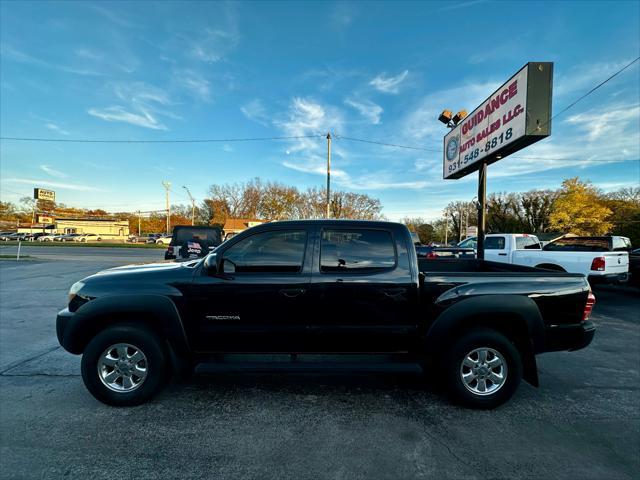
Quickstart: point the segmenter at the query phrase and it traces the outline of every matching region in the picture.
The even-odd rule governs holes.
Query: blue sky
[[[381,199],[388,219],[410,216],[437,217],[448,201],[469,200],[475,195],[477,174],[458,180],[442,180],[442,139],[447,129],[436,118],[443,108],[472,110],[528,61],[555,61],[553,109],[555,113],[640,54],[640,2],[354,2],[154,3],[25,2],[0,3],[0,128],[2,136],[72,139],[173,139],[289,136],[327,133],[422,147],[438,151],[418,151],[357,143],[338,138],[333,143],[333,188],[366,193]],[[191,144],[80,144],[1,141],[0,150],[0,193],[3,200],[15,201],[36,186],[55,189],[60,203],[112,210],[161,209],[164,205],[163,179],[173,182],[172,202],[186,204],[185,184],[200,201],[211,183],[245,182],[256,176],[302,187],[324,185],[325,139]],[[638,63],[554,121],[552,136],[489,167],[488,191],[523,191],[535,188],[557,188],[563,179],[577,174],[608,191],[640,183],[640,69]]]

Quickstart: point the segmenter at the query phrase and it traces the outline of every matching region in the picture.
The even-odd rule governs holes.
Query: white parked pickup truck
[[[619,282],[624,282],[628,280],[630,241],[625,237],[566,237],[541,247],[539,240],[535,235],[523,234],[488,234],[485,238],[485,260],[551,269],[573,273],[580,273],[588,277],[591,283],[602,282],[608,283]],[[461,247],[469,247],[476,248],[477,237],[471,237],[457,244]]]

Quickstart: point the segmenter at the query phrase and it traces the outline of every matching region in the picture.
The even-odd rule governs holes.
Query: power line
[[[334,138],[342,139],[352,141],[373,144],[385,146],[415,150],[427,151],[432,152],[441,152],[441,149],[431,149],[422,147],[402,145],[398,144],[394,144],[372,140],[361,139],[352,137],[348,137],[336,134],[334,134]]]
[[[125,140],[103,139],[69,139],[47,138],[21,137],[0,137],[0,140],[20,141],[43,142],[85,143],[120,143],[124,144],[131,143],[168,144],[166,143],[213,143],[263,141],[280,140],[286,140],[310,138],[324,138],[324,135],[315,134],[313,135],[287,136],[262,137],[240,138],[204,139],[181,139],[151,140],[131,139]]]
[[[628,68],[638,61],[640,58],[639,56],[632,61],[603,81],[597,85],[580,97],[556,114],[546,123],[540,126],[541,129],[543,127],[557,117],[571,108],[579,102],[591,94],[611,80]]]

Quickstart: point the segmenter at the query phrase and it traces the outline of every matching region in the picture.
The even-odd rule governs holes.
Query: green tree
[[[573,233],[577,235],[603,235],[609,232],[613,225],[608,220],[612,214],[612,210],[606,206],[598,189],[589,183],[580,181],[577,176],[563,181],[559,194],[553,205],[549,220],[550,227],[555,230]]]

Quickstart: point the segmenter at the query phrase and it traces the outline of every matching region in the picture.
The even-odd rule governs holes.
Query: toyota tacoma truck
[[[250,228],[217,247],[205,258],[179,263],[171,262],[113,268],[85,278],[71,286],[68,307],[57,315],[57,335],[60,343],[69,353],[82,354],[81,371],[86,388],[100,401],[117,406],[141,404],[158,392],[171,376],[222,368],[257,369],[343,369],[422,368],[430,385],[444,385],[454,401],[476,408],[494,408],[511,398],[522,379],[537,387],[536,354],[551,351],[580,349],[590,344],[596,328],[589,317],[595,301],[585,276],[473,259],[418,260],[409,230],[402,224],[371,221],[310,220],[275,222]],[[362,364],[369,358],[381,359],[379,363]]]

